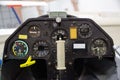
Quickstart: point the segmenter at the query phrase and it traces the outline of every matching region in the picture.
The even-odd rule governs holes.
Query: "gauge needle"
[[[95,47],[95,48],[92,49],[95,50],[96,50],[99,55],[100,49],[99,47]]]
[[[98,47],[94,47],[93,50],[98,50]]]

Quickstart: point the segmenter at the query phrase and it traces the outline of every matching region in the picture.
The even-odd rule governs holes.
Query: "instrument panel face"
[[[92,34],[92,29],[90,25],[85,23],[84,23],[80,25],[79,28],[79,36],[82,38],[87,38],[91,36]]]
[[[18,40],[14,42],[12,46],[12,51],[14,56],[17,57],[25,57],[27,55],[28,51],[28,47],[27,43],[21,40]]]
[[[33,52],[36,57],[44,57],[48,55],[49,53],[49,46],[47,42],[43,41],[38,41],[34,43],[33,48]]]
[[[19,28],[17,29],[16,34],[13,34],[10,39],[8,45],[8,46],[12,46],[8,48],[10,54],[7,53],[8,57],[13,59],[17,57],[18,57],[21,59],[25,59],[30,55],[37,59],[44,59],[48,60],[50,58],[52,59],[56,57],[57,52],[56,45],[56,41],[60,39],[63,40],[65,40],[65,54],[66,58],[68,58],[67,60],[71,59],[82,58],[89,58],[100,57],[109,56],[113,56],[112,50],[110,46],[114,45],[113,44],[111,38],[94,22],[92,20],[86,19],[73,18],[69,19],[62,19],[61,23],[58,23],[54,20],[56,19],[49,19],[49,18],[45,20],[40,19],[27,21]],[[12,48],[12,52],[11,50]]]
[[[91,49],[90,47],[91,51],[92,54],[100,57],[106,54],[107,52],[107,47],[108,49],[107,45],[107,41],[106,43],[105,41],[101,39],[97,39],[93,41],[91,45]]]
[[[66,40],[68,37],[67,31],[63,29],[57,29],[54,31],[53,32],[51,35],[51,38],[55,41],[59,40],[59,38],[62,40]]]
[[[30,27],[28,31],[29,35],[33,38],[41,36],[40,35],[40,30],[38,26],[34,25]]]

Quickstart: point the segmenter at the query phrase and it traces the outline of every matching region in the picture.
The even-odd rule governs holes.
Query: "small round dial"
[[[107,45],[105,41],[101,39],[97,39],[93,41],[91,45],[91,49],[90,47],[91,51],[92,54],[97,56],[100,57],[106,54],[107,52]]]
[[[53,30],[52,37],[52,38],[54,41],[62,39],[60,40],[66,40],[68,36],[66,31],[63,29],[58,29],[54,31]]]
[[[26,42],[25,44],[25,42],[21,40],[16,40],[18,41],[15,41],[12,47],[12,50],[15,56],[20,57],[25,57],[27,55],[28,51],[28,46]]]
[[[92,30],[89,24],[82,24],[79,28],[79,34],[81,38],[87,38],[91,36],[92,34]]]
[[[43,41],[36,41],[38,42],[34,43],[33,48],[34,54],[38,57],[43,57],[47,55],[48,55],[49,51],[49,47],[47,42]]]
[[[29,29],[29,35],[34,38],[37,37],[41,36],[40,35],[40,31],[39,27],[35,26],[31,26]]]

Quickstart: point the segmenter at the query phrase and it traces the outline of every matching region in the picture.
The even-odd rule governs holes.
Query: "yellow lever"
[[[36,61],[31,59],[33,58],[30,56],[29,56],[26,62],[22,64],[20,64],[20,68],[28,67],[36,63]]]

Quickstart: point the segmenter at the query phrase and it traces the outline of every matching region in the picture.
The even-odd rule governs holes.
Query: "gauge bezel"
[[[12,52],[15,57],[17,57],[22,58],[27,56],[29,50],[29,46],[28,45],[25,41],[21,40],[15,40],[12,45]],[[23,42],[26,47],[26,51],[24,56],[17,56],[14,50],[14,46],[15,42],[19,42],[18,41],[22,42],[22,44]]]
[[[87,23],[82,23],[81,25],[79,25],[79,27],[78,27],[78,35],[79,35],[79,37],[81,37],[81,38],[88,38],[92,36],[93,31],[90,24]],[[84,27],[82,25],[85,25],[85,24],[88,25],[90,30],[89,30],[89,33],[87,34],[87,36],[83,36],[83,35],[81,35],[80,30],[81,27]],[[88,35],[89,34],[89,35]]]
[[[90,53],[88,53],[92,56],[103,57],[101,56],[107,55],[108,51],[108,44],[106,40],[107,39],[99,38],[94,38],[96,39],[92,39],[92,42],[91,40],[90,44],[88,48],[90,49],[88,49]],[[103,54],[99,56],[95,54],[94,55],[92,49],[91,51],[91,46],[96,40],[100,40],[104,41],[104,42],[106,46],[106,52]]]
[[[41,31],[39,25],[31,25],[28,29],[28,35],[32,38],[36,38],[40,37],[41,33]],[[32,27],[37,27],[35,28],[39,29],[40,32],[39,33],[35,33],[39,35],[35,36],[32,36],[30,32],[29,32]]]
[[[32,48],[33,52],[32,50],[34,57],[40,58],[44,58],[48,56],[50,52],[50,48],[49,43],[45,40],[36,40],[33,44]],[[46,55],[42,56],[38,56],[38,55],[34,49],[34,46],[37,42],[38,44],[40,42],[45,42],[47,45],[48,49],[48,53]]]

